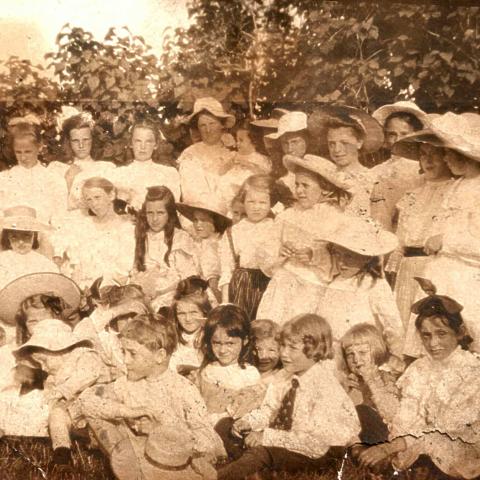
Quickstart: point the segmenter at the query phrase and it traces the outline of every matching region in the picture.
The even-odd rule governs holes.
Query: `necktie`
[[[271,424],[271,428],[276,429],[288,431],[292,428],[293,415],[293,411],[296,394],[299,384],[298,380],[294,377],[291,381],[291,387],[286,393],[282,400],[279,410],[276,416]]]

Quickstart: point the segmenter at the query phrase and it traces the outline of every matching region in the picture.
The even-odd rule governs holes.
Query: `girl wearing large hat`
[[[405,193],[421,186],[423,178],[419,174],[418,164],[414,161],[391,153],[394,143],[406,136],[426,128],[428,121],[428,115],[424,112],[414,103],[410,101],[400,101],[393,104],[382,106],[371,115],[383,126],[385,138],[384,149],[389,157],[382,163],[373,167],[371,171],[377,178],[372,194],[372,216],[388,230],[393,231],[395,220],[395,206]]]
[[[224,202],[227,206],[231,198],[226,200],[220,184],[222,176],[233,166],[233,159],[234,153],[227,149],[222,142],[222,136],[226,130],[232,128],[235,123],[235,116],[226,113],[221,103],[212,97],[204,97],[195,101],[193,111],[185,120],[188,125],[198,130],[201,140],[186,148],[178,159],[182,196],[183,202],[194,202],[201,201],[205,198],[215,198],[217,202]]]
[[[329,199],[325,195],[326,190],[332,193],[332,185],[324,180],[327,175],[324,167],[329,161],[319,162],[286,156],[284,166],[295,176],[297,203],[276,216],[272,237],[262,270],[270,275],[271,279],[258,307],[257,318],[271,318],[281,325],[295,316],[307,312],[315,312],[330,274],[330,258],[323,244],[316,241],[318,234],[325,234],[333,228],[343,215],[341,207],[342,196],[332,195]]]
[[[49,259],[45,256],[37,252],[39,245],[39,235],[44,232],[48,231],[49,227],[40,222],[37,218],[35,209],[27,206],[16,206],[4,210],[4,216],[1,222],[1,239],[2,251],[0,253],[0,289],[4,286],[22,275],[39,272],[58,272],[58,267]]]
[[[438,292],[455,298],[464,305],[463,316],[474,341],[472,347],[473,351],[480,351],[480,325],[477,314],[480,310],[480,300],[478,295],[471,294],[480,288],[480,216],[478,208],[478,193],[480,189],[480,115],[472,113],[456,114],[448,113],[432,120],[431,127],[435,134],[441,141],[441,145],[445,150],[445,160],[452,173],[459,177],[447,194],[438,215],[444,218],[443,227],[438,234],[434,235],[425,241],[424,247],[427,254],[434,255],[425,269],[424,276],[430,279],[437,286]],[[399,144],[399,148],[408,145],[406,136]],[[413,329],[410,323],[409,328]]]

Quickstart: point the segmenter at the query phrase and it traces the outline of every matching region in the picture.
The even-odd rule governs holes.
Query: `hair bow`
[[[428,296],[414,303],[411,307],[411,312],[418,315],[422,314],[422,315],[443,313],[452,314],[458,314],[463,310],[463,306],[450,297],[436,294],[437,290],[434,284],[430,280],[419,277],[414,277],[422,289]]]

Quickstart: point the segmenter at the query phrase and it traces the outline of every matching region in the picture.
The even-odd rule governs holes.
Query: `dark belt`
[[[407,257],[413,257],[428,256],[423,247],[404,247],[404,256]]]

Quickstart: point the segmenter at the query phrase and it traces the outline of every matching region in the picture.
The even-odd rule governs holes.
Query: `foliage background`
[[[104,39],[97,39],[81,28],[67,25],[58,33],[55,51],[45,54],[49,66],[32,65],[29,60],[13,57],[3,63],[0,73],[0,124],[1,160],[11,165],[13,158],[7,140],[8,118],[33,111],[42,117],[45,142],[43,161],[63,158],[56,119],[62,105],[72,105],[91,112],[97,123],[96,134],[101,157],[119,164],[131,161],[128,129],[134,119],[148,117],[157,121],[166,139],[162,144],[156,161],[168,163],[187,145],[189,136],[179,121],[181,115],[191,108],[195,99],[207,95],[215,96],[240,118],[267,115],[276,106],[302,109],[308,112],[321,103],[346,103],[372,111],[380,105],[403,99],[413,99],[428,112],[478,110],[480,102],[480,7],[446,4],[359,1],[285,0],[188,0],[190,27],[166,31],[164,38],[164,50],[160,59],[153,54],[143,38],[124,28],[110,30]]]

